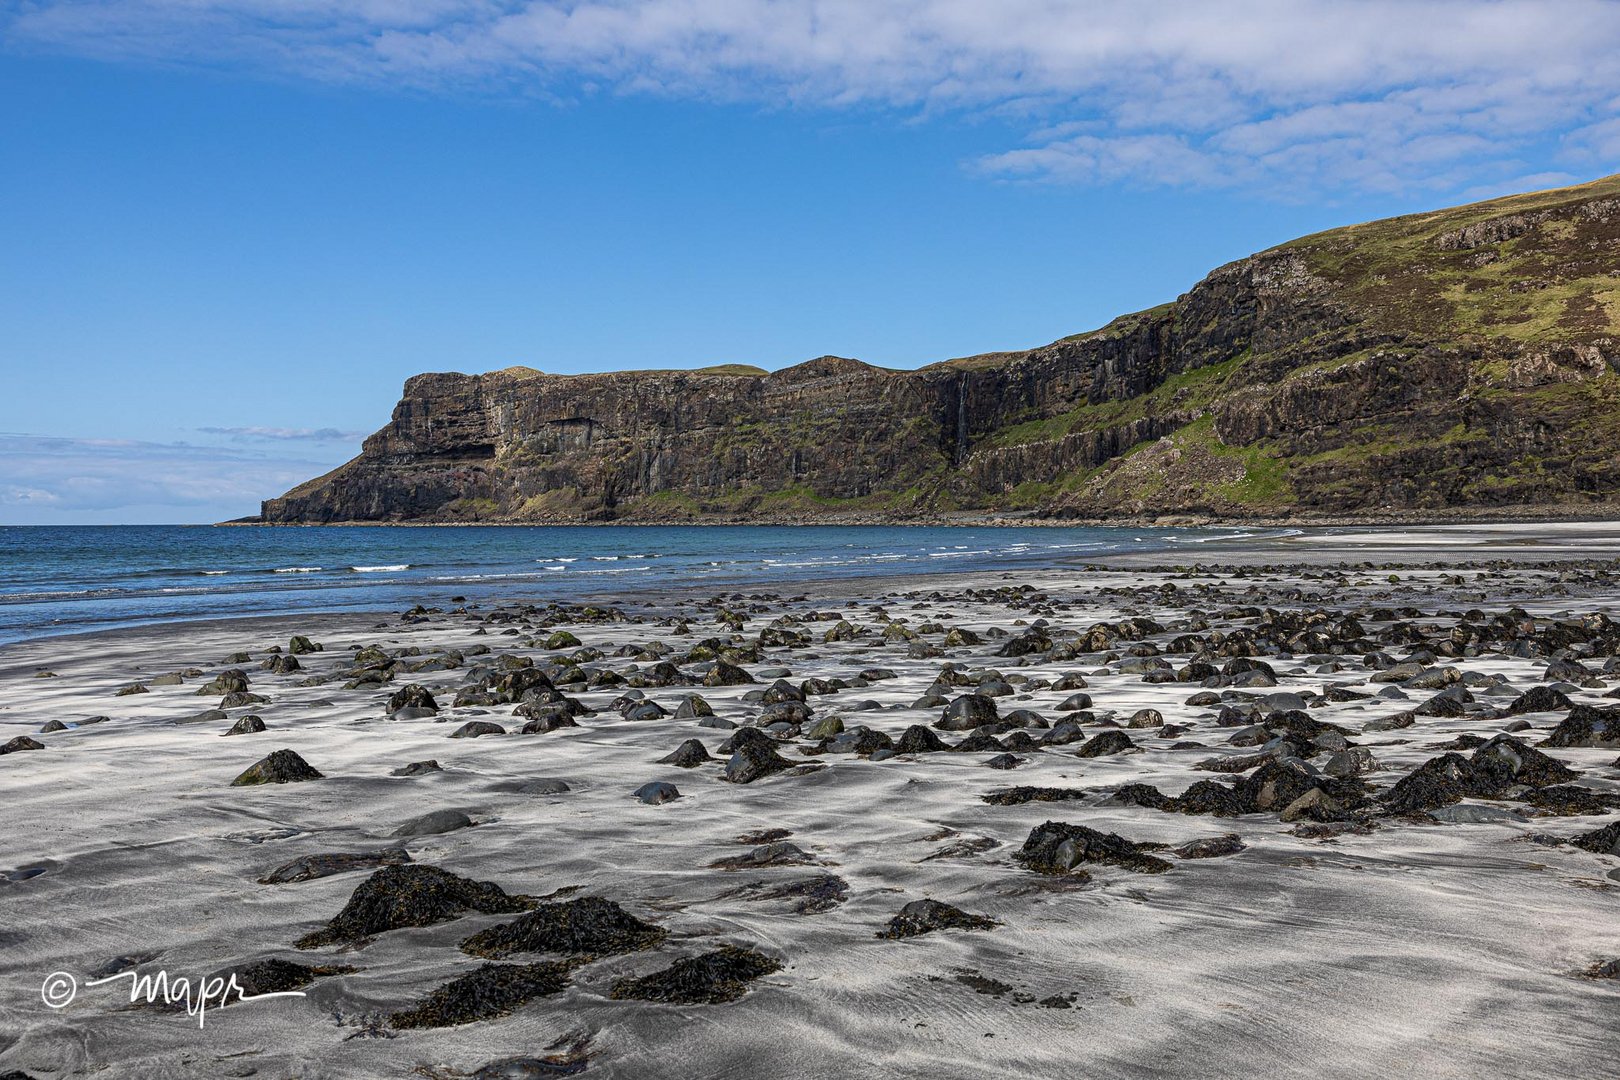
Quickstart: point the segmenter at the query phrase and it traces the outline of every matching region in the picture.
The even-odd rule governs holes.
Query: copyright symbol
[[[47,1007],[54,1009],[64,1008],[75,999],[78,987],[75,977],[68,973],[59,971],[48,975],[44,981],[41,992],[42,999]]]

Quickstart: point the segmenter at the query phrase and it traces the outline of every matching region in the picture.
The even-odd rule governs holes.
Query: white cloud
[[[175,520],[213,519],[256,512],[261,502],[333,467],[334,461],[281,457],[235,448],[116,439],[88,439],[0,433],[0,520],[48,521],[61,516],[105,512],[116,518],[118,511],[133,507],[171,509]]]
[[[1563,135],[1569,160],[1612,169],[1620,152],[1610,128],[1620,96],[1620,4],[1599,0],[1169,0],[1137,4],[1106,0],[465,0],[32,0],[0,27],[13,41],[106,57],[256,66],[298,78],[571,97],[604,87],[607,91],[830,108],[863,105],[925,112],[1024,113],[1042,129],[1025,148],[984,156],[975,166],[991,175],[1029,179],[1304,188],[1303,194],[1349,188],[1443,188],[1547,170]]]
[[[317,429],[255,426],[241,427],[201,427],[194,429],[200,433],[227,436],[237,441],[258,440],[327,442],[355,442],[364,438],[367,432],[349,431],[332,428],[321,428]]]

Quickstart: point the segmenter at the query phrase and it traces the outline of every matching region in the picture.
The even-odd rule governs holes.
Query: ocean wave
[[[351,566],[350,570],[357,573],[392,572],[400,572],[409,569],[411,564],[395,564],[368,566]]]
[[[317,566],[305,566],[301,567],[290,567],[274,569],[272,572],[277,574],[298,573],[311,573],[320,571],[324,568]]]

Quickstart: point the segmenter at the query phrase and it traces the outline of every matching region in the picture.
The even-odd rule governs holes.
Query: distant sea
[[[191,526],[0,527],[0,642],[158,621],[322,611],[383,610],[416,604],[447,604],[451,597],[543,601],[691,586],[724,590],[945,571],[1039,567],[1111,552],[1169,550],[1217,539],[1272,535],[1274,531],[1231,528],[1027,527],[907,527],[561,526],[272,528]]]

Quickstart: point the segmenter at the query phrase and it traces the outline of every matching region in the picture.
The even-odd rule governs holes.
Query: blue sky
[[[258,501],[343,461],[386,419],[405,377],[424,370],[480,371],[521,363],[556,372],[748,362],[774,369],[829,352],[898,367],[1048,341],[1176,296],[1214,266],[1294,236],[1348,222],[1599,176],[1620,169],[1620,8],[1606,0],[1164,3],[1153,5],[964,0],[0,0],[0,513],[0,522],[210,521],[256,511]]]

